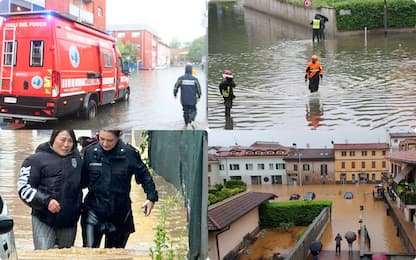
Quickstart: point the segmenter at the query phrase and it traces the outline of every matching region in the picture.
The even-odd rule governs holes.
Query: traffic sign
[[[304,0],[304,7],[307,8],[311,8],[312,6],[312,0]]]

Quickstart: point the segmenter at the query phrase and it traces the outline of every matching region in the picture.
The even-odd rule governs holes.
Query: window
[[[101,17],[102,15],[103,17],[103,9],[100,7],[98,7],[97,10],[97,16]]]
[[[386,151],[382,151],[382,155],[385,156],[386,155]]]
[[[132,38],[139,38],[140,36],[140,32],[132,32]]]
[[[104,67],[107,68],[112,68],[113,64],[112,59],[112,55],[110,53],[106,52],[103,53],[104,59]]]
[[[355,162],[352,162],[351,165],[352,168],[355,168]]]
[[[364,170],[365,166],[365,162],[363,160],[361,163],[361,168],[363,168]]]
[[[376,151],[372,151],[372,156],[375,156],[376,155]]]
[[[386,161],[382,161],[382,168],[386,168]]]
[[[220,164],[219,167],[220,172],[221,171],[225,169],[224,164]]]
[[[376,180],[376,175],[373,173],[371,177],[371,180],[374,181]]]
[[[230,165],[230,170],[239,170],[239,164],[230,164],[229,167]]]
[[[246,153],[250,155],[254,154],[254,152],[250,150],[249,149]]]
[[[253,170],[253,164],[249,163],[251,164],[247,164],[246,162],[246,170]]]
[[[274,164],[273,163],[269,163],[269,170],[273,170],[274,168]]]
[[[367,156],[367,151],[362,151],[362,156]]]
[[[257,164],[257,169],[260,170],[264,170],[265,167],[263,163],[259,164]]]
[[[374,161],[372,161],[372,168],[376,168],[376,162]]]
[[[347,155],[346,151],[342,151],[341,154],[342,157],[348,156]]]
[[[346,173],[341,173],[340,175],[340,179],[343,183],[346,179]]]
[[[258,155],[262,155],[264,153],[261,151],[256,151],[255,154]]]
[[[233,180],[241,180],[242,179],[241,176],[230,176],[230,179]]]
[[[345,166],[345,162],[341,162],[341,168],[343,168],[344,170]]]
[[[298,171],[298,165],[296,164],[293,165],[293,170],[296,171]]]
[[[30,66],[37,67],[41,67],[43,66],[44,50],[44,41],[40,40],[34,40],[30,42]]]
[[[267,151],[268,156],[269,155],[273,155],[274,153],[274,151]]]
[[[326,164],[322,164],[320,165],[321,169],[321,176],[327,176],[328,174],[328,168]]]
[[[310,165],[308,164],[303,164],[303,170],[305,171],[309,171],[310,169]]]
[[[125,33],[124,32],[121,32],[117,33],[117,38],[125,38]]]
[[[4,49],[5,50],[4,55],[4,65],[12,65],[12,61],[14,66],[15,65],[16,65],[17,47],[17,41],[15,41],[14,45],[12,41],[5,41],[4,44],[5,44]]]
[[[355,181],[355,174],[352,174],[352,181]]]
[[[350,153],[350,156],[355,156],[355,151],[350,151],[349,155]]]
[[[261,176],[251,176],[251,183],[254,184],[259,184],[263,183],[261,181]]]
[[[211,164],[208,164],[208,172],[211,172],[212,170]]]
[[[276,169],[285,169],[285,164],[283,163],[277,163],[276,165]]]

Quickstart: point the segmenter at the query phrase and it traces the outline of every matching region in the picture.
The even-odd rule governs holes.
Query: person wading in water
[[[323,78],[323,69],[321,65],[318,61],[318,57],[316,55],[312,55],[311,59],[312,60],[307,63],[307,65],[305,73],[305,81],[306,83],[309,78],[309,89],[311,93],[316,92],[318,91],[320,79],[322,80]]]

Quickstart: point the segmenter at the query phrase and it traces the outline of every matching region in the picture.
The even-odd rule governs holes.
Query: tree
[[[137,63],[138,49],[140,48],[136,44],[129,42],[124,43],[119,39],[117,42],[117,46],[120,51],[121,54],[124,61],[128,61],[130,63]]]
[[[169,44],[169,47],[172,48],[180,48],[182,47],[182,43],[179,41],[178,37],[174,37]]]
[[[189,50],[188,54],[187,59],[188,60],[192,62],[201,62],[201,59],[204,54],[205,40],[206,39],[205,36],[201,36],[203,37],[198,38],[191,42],[191,43],[189,46]]]

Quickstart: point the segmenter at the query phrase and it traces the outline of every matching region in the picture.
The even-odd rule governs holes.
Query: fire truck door
[[[101,94],[102,104],[106,104],[114,102],[117,96],[115,72],[114,57],[113,53],[106,49],[100,47],[100,55],[99,55],[102,60],[99,61],[100,66],[99,71],[101,75],[101,84],[102,92]]]

